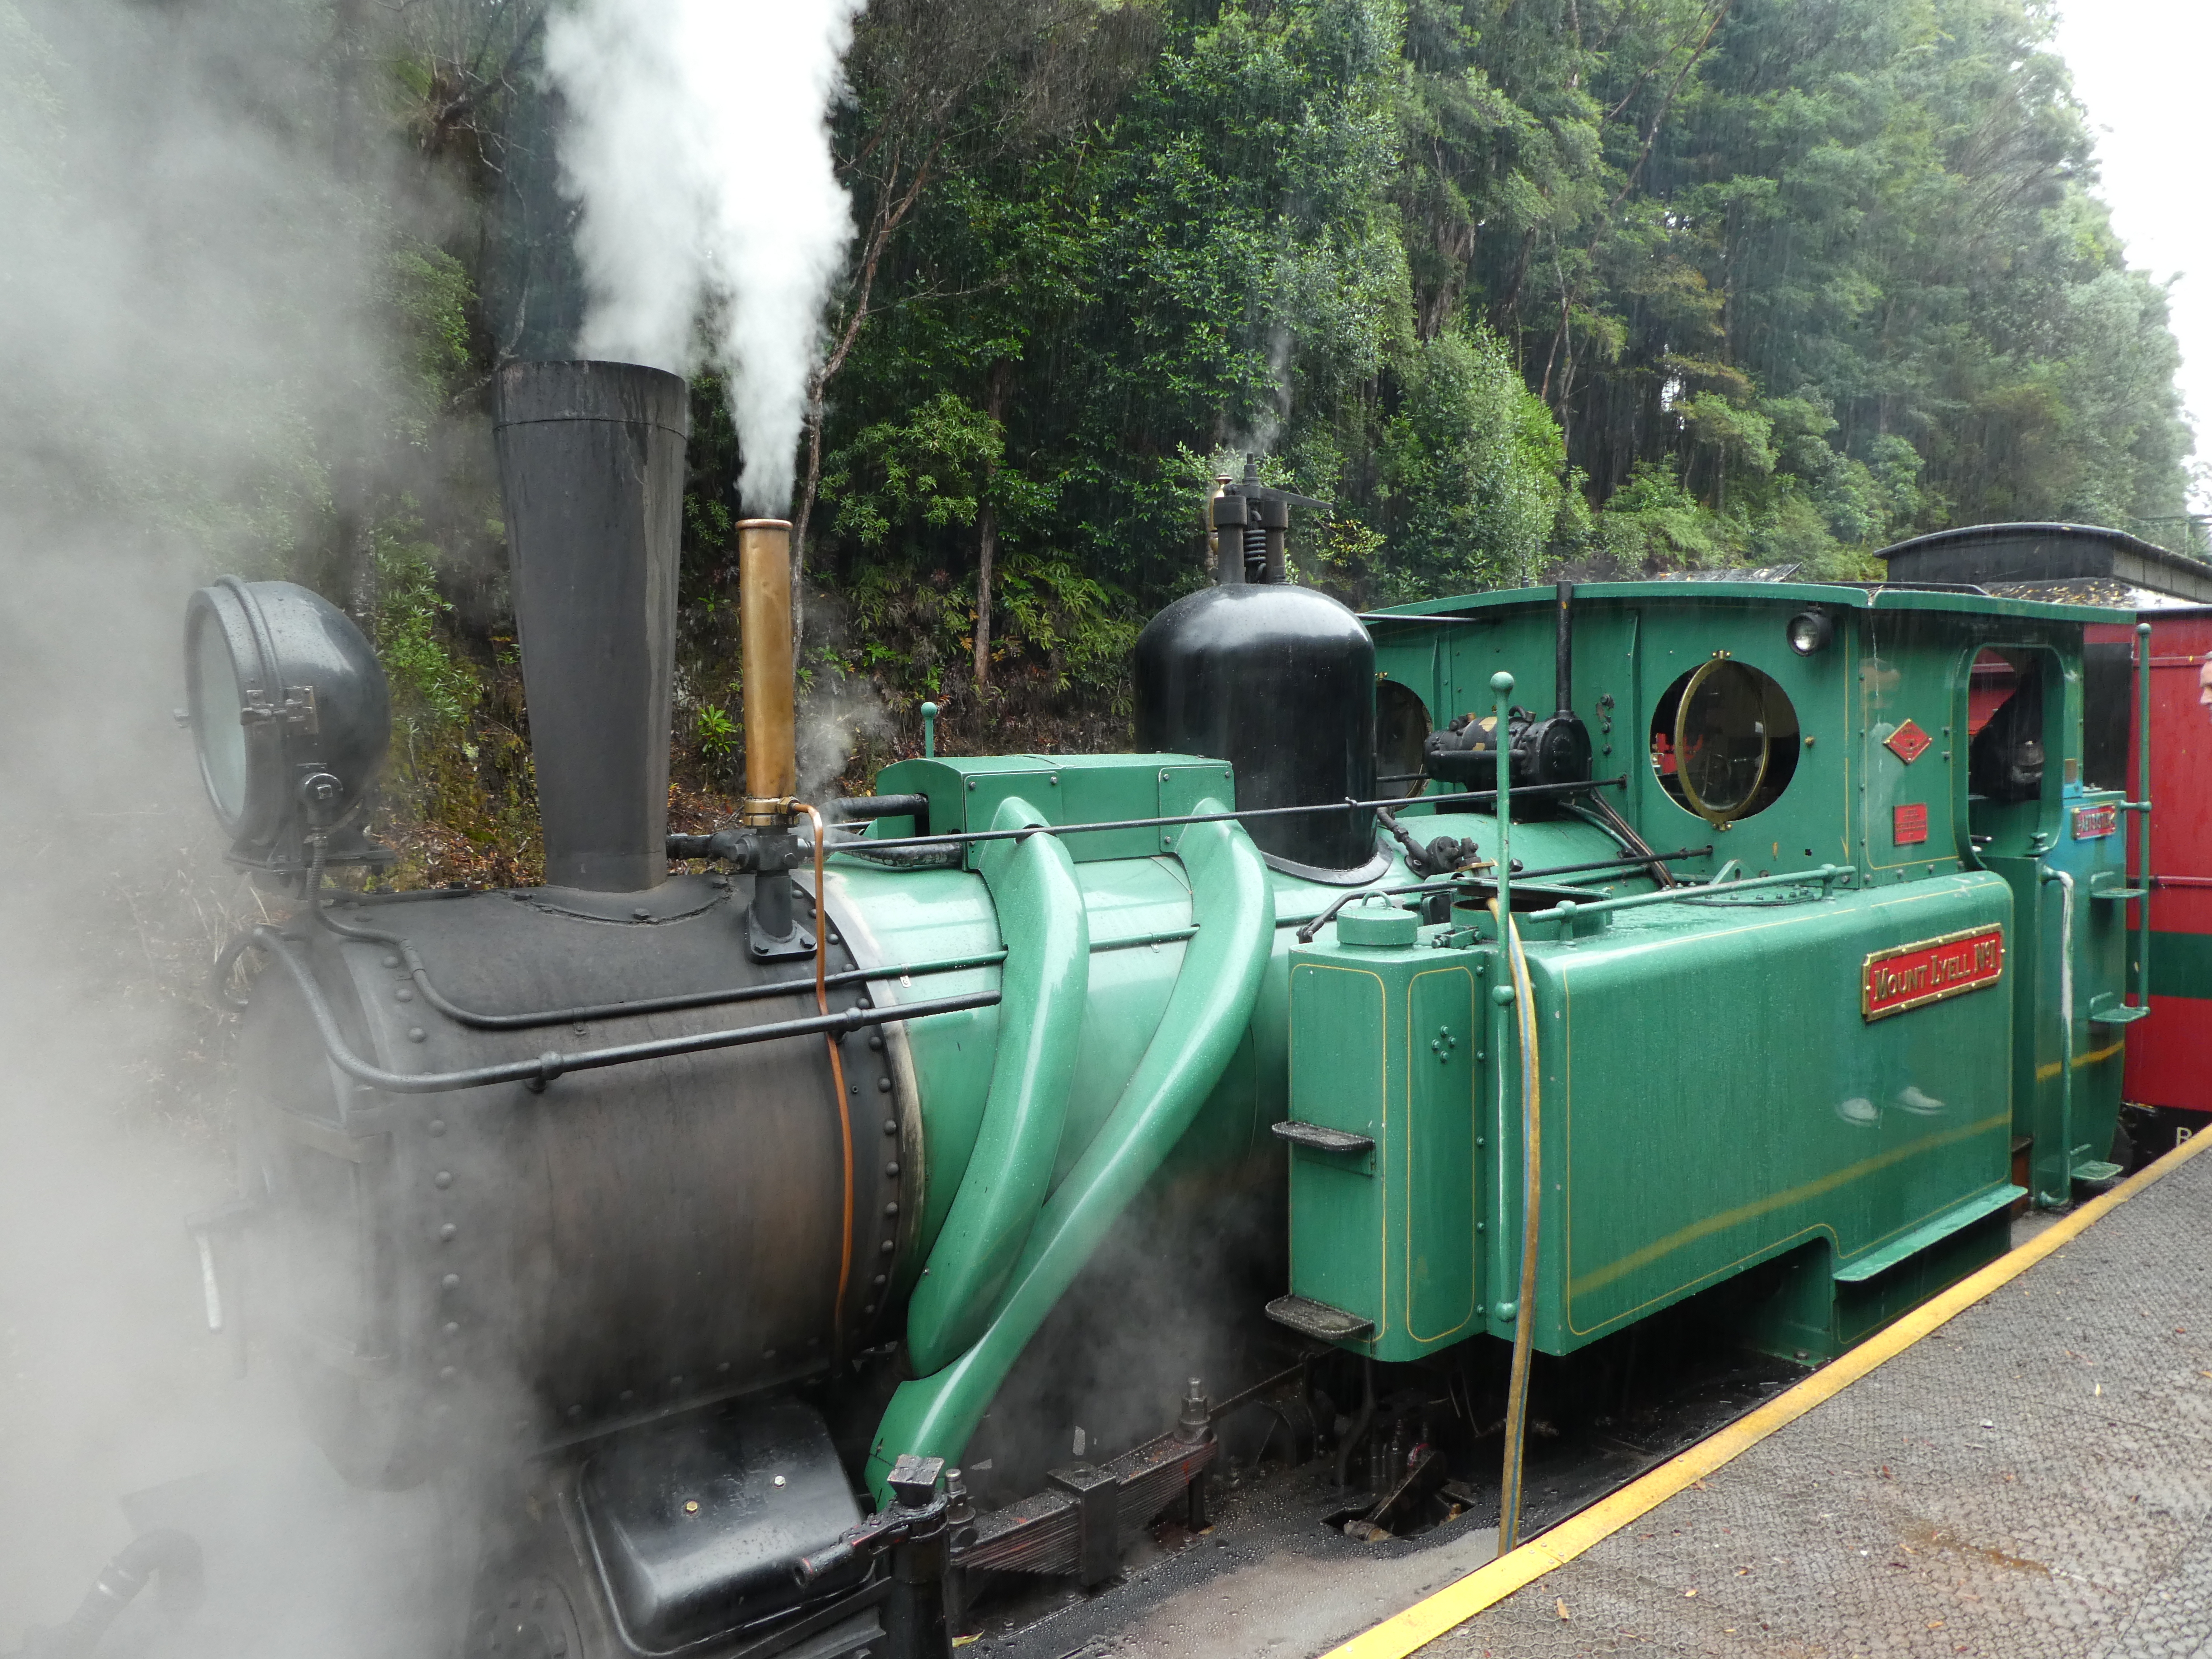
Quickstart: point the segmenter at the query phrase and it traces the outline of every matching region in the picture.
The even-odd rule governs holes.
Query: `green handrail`
[[[960,1184],[909,1304],[907,1340],[914,1367],[925,1374],[939,1370],[976,1340],[1012,1273],[1044,1201],[1061,1139],[1087,999],[1090,943],[1085,907],[1071,856],[1060,837],[1038,836],[987,844],[977,866],[995,906],[1006,952],[992,1075],[978,1135]],[[993,827],[1010,830],[1046,821],[1035,806],[1012,796],[998,806]]]
[[[1045,1204],[1006,1287],[977,1341],[944,1368],[899,1386],[872,1442],[866,1477],[881,1504],[890,1468],[902,1453],[958,1459],[1018,1358],[1121,1212],[1158,1169],[1218,1084],[1244,1037],[1273,946],[1274,915],[1270,872],[1247,834],[1233,823],[1194,825],[1181,837],[1180,855],[1189,874],[1195,933],[1158,1028],[1107,1121]]]
[[[2122,802],[2123,810],[2136,815],[2138,844],[2136,885],[2142,896],[2137,899],[2136,976],[2136,1006],[2148,1010],[2150,998],[2149,958],[2152,936],[2149,898],[2154,884],[2151,860],[2152,779],[2150,750],[2151,724],[2151,624],[2139,623],[2136,628],[2136,658],[2138,707],[2137,714],[2138,800]]]

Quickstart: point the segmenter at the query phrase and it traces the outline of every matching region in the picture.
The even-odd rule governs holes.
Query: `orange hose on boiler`
[[[846,1300],[851,1275],[854,1197],[854,1146],[849,1098],[836,1035],[824,1034],[840,1113],[843,1160],[843,1218],[840,1267],[834,1316],[834,1340],[838,1356],[842,1358]],[[818,1013],[830,1012],[826,992],[826,962],[828,927],[824,890],[825,824],[820,811],[811,805],[793,801],[792,812],[805,814],[811,823],[814,884],[815,977]]]

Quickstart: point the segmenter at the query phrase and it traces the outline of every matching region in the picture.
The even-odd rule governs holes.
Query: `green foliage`
[[[702,702],[695,712],[696,744],[702,757],[714,767],[726,767],[738,750],[740,740],[740,729],[738,722],[725,710],[712,702]]]
[[[896,710],[937,696],[980,741],[1042,740],[1127,706],[1125,659],[1141,619],[1207,575],[1200,510],[1212,474],[1259,453],[1264,477],[1334,505],[1294,519],[1295,571],[1362,604],[1537,579],[1560,565],[1642,572],[1788,562],[1811,574],[1862,575],[1873,550],[1916,531],[2008,516],[2183,526],[2189,451],[2163,290],[2130,268],[2094,193],[2090,139],[2034,0],[879,0],[862,15],[833,137],[866,254],[831,308],[838,371],[825,393],[801,671],[824,697],[866,678]],[[101,464],[87,480],[21,479],[0,455],[0,493],[83,498],[253,574],[297,574],[372,620],[401,717],[395,783],[473,844],[509,834],[528,802],[483,391],[497,356],[565,352],[580,302],[532,62],[542,0],[423,0],[337,14],[327,51],[272,99],[307,155],[349,155],[344,174],[285,198],[326,216],[349,280],[334,306],[373,346],[286,385],[243,354],[192,393],[232,470],[133,441],[137,428],[57,385],[23,380],[15,395],[63,411]],[[686,684],[727,686],[736,647],[731,565],[738,452],[719,384],[695,382],[678,614]],[[0,0],[0,165],[33,246],[65,230],[80,76]],[[991,701],[967,699],[987,537],[994,551]],[[726,772],[738,739],[721,705],[696,704],[692,759]],[[232,319],[246,342],[299,326],[279,308]]]
[[[1005,435],[1000,423],[948,390],[927,399],[904,422],[881,421],[863,428],[828,460],[822,485],[822,499],[835,508],[833,529],[873,553],[888,550],[912,556],[929,544],[933,532],[972,527],[1004,454]]]
[[[419,520],[401,517],[377,526],[373,534],[379,596],[370,633],[392,688],[396,724],[410,737],[465,724],[482,691],[477,672],[445,643],[453,607],[439,589],[436,564],[438,548],[422,538]]]
[[[469,379],[473,370],[471,314],[476,301],[475,287],[465,267],[452,253],[404,238],[389,255],[382,297],[392,317],[398,344],[400,395],[393,422],[401,440],[419,448],[428,444],[434,422]]]
[[[1371,560],[1379,601],[1393,602],[1432,592],[1533,582],[1542,567],[1560,503],[1565,451],[1559,429],[1543,404],[1528,389],[1498,342],[1484,330],[1467,333],[1455,328],[1407,348],[1396,364],[1402,393],[1381,446],[1383,505],[1382,559]]]

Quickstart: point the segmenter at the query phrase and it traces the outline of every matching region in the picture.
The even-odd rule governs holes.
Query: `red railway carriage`
[[[2092,600],[2132,609],[2149,628],[2151,790],[2150,1018],[2128,1030],[2123,1094],[2127,1103],[2160,1114],[2197,1115],[2150,1138],[2161,1142],[2212,1113],[2212,706],[2202,681],[2212,654],[2212,565],[2172,553],[2120,532],[2085,526],[2027,524],[1984,526],[1935,533],[1883,551],[1894,583],[1966,583],[2010,596]],[[2084,695],[2086,784],[2130,791],[2140,775],[2134,714],[2136,635],[2131,627],[2091,626]],[[1978,727],[2002,702],[2002,665],[1987,674],[1977,665],[1970,717]],[[2130,884],[2141,884],[2137,838],[2130,835]],[[2130,906],[2130,947],[2139,917]]]
[[[2141,611],[2151,628],[2152,898],[2149,988],[2154,1017],[2130,1034],[2123,1097],[2131,1104],[2212,1114],[2212,709],[2203,702],[2199,676],[2212,656],[2212,606]],[[2087,638],[2125,664],[2133,655],[2134,641],[2125,628],[2092,628]],[[2118,734],[2128,744],[2127,775],[2136,776],[2138,762],[2126,721]],[[2130,858],[2130,877],[2140,875]]]

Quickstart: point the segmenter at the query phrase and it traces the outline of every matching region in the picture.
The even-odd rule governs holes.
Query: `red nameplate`
[[[2118,809],[2115,804],[2077,807],[2073,813],[2073,837],[2077,840],[2099,838],[2113,835],[2118,826]]]
[[[1870,954],[1864,960],[1862,992],[1863,1018],[1868,1022],[1997,983],[2002,976],[2003,939],[2002,926],[1990,926]]]
[[[1929,839],[1929,807],[1924,804],[1899,805],[1893,808],[1893,842],[1897,846],[1925,843]]]

